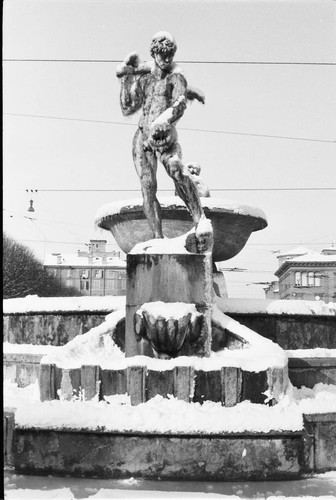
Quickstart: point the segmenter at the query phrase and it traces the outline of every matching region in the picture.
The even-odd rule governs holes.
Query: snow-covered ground
[[[131,478],[120,480],[110,480],[61,477],[26,476],[5,472],[4,484],[6,489],[5,500],[18,500],[22,499],[39,500],[57,499],[70,500],[83,498],[92,500],[131,499],[200,499],[243,500],[247,499],[266,500],[294,500],[298,499],[311,500],[334,500],[336,495],[336,472],[329,472],[322,474],[315,474],[300,480],[286,481],[240,482],[160,481],[154,481]]]
[[[214,433],[247,431],[254,432],[268,432],[272,430],[300,431],[303,426],[303,413],[317,413],[336,412],[336,385],[317,384],[313,389],[304,388],[298,389],[291,386],[280,400],[278,404],[272,407],[265,405],[255,404],[245,401],[231,408],[221,406],[221,404],[208,401],[201,405],[197,403],[187,403],[172,397],[166,399],[159,396],[137,406],[131,406],[128,395],[106,396],[104,401],[82,401],[80,396],[74,397],[71,401],[59,400],[40,402],[38,383],[32,384],[24,388],[18,388],[16,383],[4,380],[4,399],[5,407],[16,408],[16,424],[22,427],[66,428],[94,430],[98,428],[113,431],[175,433]]]
[[[126,396],[108,398],[109,403],[105,402],[56,401],[40,403],[37,383],[21,389],[9,381],[5,381],[5,406],[17,408],[16,416],[18,425],[33,424],[39,425],[66,426],[92,428],[92,421],[96,426],[103,425],[112,428],[139,430],[146,432],[155,429],[162,431],[173,430],[192,432],[201,428],[202,432],[244,429],[265,430],[278,427],[299,430],[302,426],[302,412],[317,412],[336,411],[336,386],[319,384],[312,389],[303,388],[299,389],[293,388],[275,408],[244,402],[233,408],[225,408],[215,403],[205,403],[202,408],[199,404],[189,404],[173,399],[164,400],[158,397],[151,401],[136,407],[131,407]],[[323,500],[331,500],[336,498],[336,472],[310,475],[306,479],[291,481],[244,482],[153,481],[131,478],[120,480],[110,480],[77,478],[25,476],[6,471],[4,480],[5,500],[14,500],[27,499],[33,500],[64,499],[69,500],[82,498],[99,499],[159,499],[216,498],[226,500],[253,499],[281,500],[298,499],[315,500],[319,498]]]

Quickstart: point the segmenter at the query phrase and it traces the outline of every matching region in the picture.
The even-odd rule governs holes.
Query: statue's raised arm
[[[151,66],[147,63],[140,63],[140,59],[137,53],[133,52],[127,55],[123,63],[118,66],[116,72],[117,77],[121,79],[120,102],[122,111],[124,116],[126,116],[134,113],[140,109],[142,104],[143,96],[140,77],[151,72]]]

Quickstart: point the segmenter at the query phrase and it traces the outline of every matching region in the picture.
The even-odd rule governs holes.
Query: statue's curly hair
[[[150,53],[153,58],[157,53],[171,53],[174,55],[177,49],[176,41],[167,33],[161,32],[154,36],[151,43],[150,48]]]

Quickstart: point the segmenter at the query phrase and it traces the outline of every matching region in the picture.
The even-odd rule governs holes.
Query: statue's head
[[[160,67],[163,71],[169,69],[172,63],[177,47],[174,37],[167,32],[162,31],[154,34],[150,47],[150,55],[154,58],[156,65]]]

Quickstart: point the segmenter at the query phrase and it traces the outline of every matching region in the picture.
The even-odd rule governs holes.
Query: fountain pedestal
[[[175,357],[181,355],[190,355],[209,356],[211,349],[211,329],[212,287],[212,260],[210,254],[148,254],[141,253],[137,254],[128,254],[127,259],[126,325],[125,338],[125,352],[127,357],[138,355],[143,355],[159,357],[160,351],[157,347],[160,342],[162,347],[161,352],[169,357]],[[194,328],[191,321],[187,328],[188,332],[180,330],[180,334],[185,336],[185,341],[176,337],[176,349],[172,344],[172,338],[174,326],[169,324],[166,328],[160,326],[164,318],[158,313],[158,331],[154,350],[149,338],[154,336],[144,331],[145,325],[139,326],[140,313],[136,314],[143,305],[155,302],[162,302],[166,305],[176,303],[193,304],[197,312],[202,315],[201,335],[197,335],[198,325]],[[169,351],[167,354],[167,343],[169,343]],[[171,338],[163,338],[166,334]],[[155,321],[151,321],[153,327]]]

